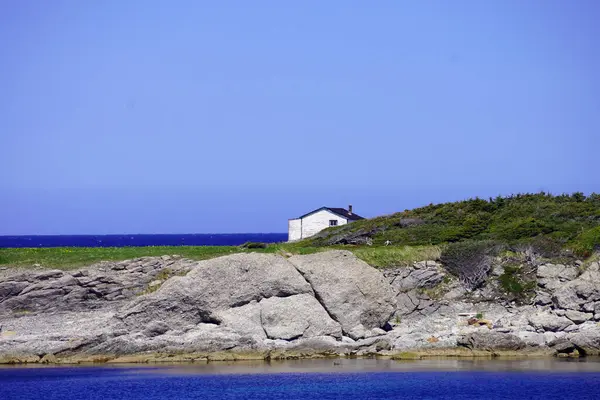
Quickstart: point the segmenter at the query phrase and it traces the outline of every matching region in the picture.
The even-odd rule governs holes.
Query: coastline
[[[401,361],[435,359],[491,359],[582,358],[600,355],[600,314],[589,311],[600,304],[600,264],[595,261],[583,266],[542,263],[535,267],[539,288],[533,304],[516,305],[499,298],[498,270],[504,266],[501,259],[492,272],[487,286],[478,291],[467,291],[435,261],[416,262],[412,266],[377,270],[347,251],[334,250],[310,255],[283,255],[254,253],[236,254],[200,261],[170,256],[142,258],[119,262],[104,262],[78,270],[4,271],[0,281],[0,365],[94,365],[195,363],[327,359],[385,359]]]
[[[550,360],[557,358],[554,352],[549,349],[529,348],[518,351],[510,350],[473,350],[462,347],[455,348],[417,349],[398,352],[387,351],[368,354],[358,355],[351,353],[337,353],[333,351],[310,351],[300,352],[276,350],[272,351],[249,351],[241,352],[231,351],[174,353],[158,352],[123,355],[109,354],[94,354],[49,355],[40,356],[33,354],[7,355],[0,357],[0,365],[42,364],[67,365],[92,365],[131,364],[169,364],[173,363],[188,364],[217,362],[272,361],[307,360],[324,359],[333,360],[372,359],[406,361],[426,360],[501,359],[513,360],[544,359]]]

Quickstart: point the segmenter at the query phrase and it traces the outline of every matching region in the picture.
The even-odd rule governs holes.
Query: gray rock
[[[578,311],[582,309],[586,303],[600,300],[600,285],[580,279],[578,279],[566,284],[555,292],[552,298],[556,307]]]
[[[518,336],[527,346],[534,347],[544,346],[546,341],[544,335],[539,333],[526,331],[520,331],[516,332],[516,336]]]
[[[458,345],[477,350],[518,350],[523,348],[526,346],[525,342],[516,335],[491,331],[483,331],[479,332],[474,332],[463,336],[458,339]]]
[[[590,329],[574,334],[569,338],[572,343],[577,347],[579,351],[585,355],[595,356],[600,355],[600,327],[595,327],[595,329]]]
[[[188,324],[209,323],[219,323],[215,313],[220,310],[240,306],[271,297],[284,297],[306,293],[313,293],[311,286],[285,258],[269,254],[247,253],[249,254],[237,254],[199,262],[196,267],[183,277],[174,277],[168,280],[155,292],[135,299],[121,310],[118,317],[131,326],[139,326],[158,319],[162,320],[175,327]]]
[[[565,338],[561,338],[549,343],[549,347],[550,347],[558,353],[571,353],[575,351],[576,347],[572,342]]]
[[[579,279],[586,281],[591,283],[600,284],[600,262],[595,262],[591,263],[581,275]]]
[[[316,299],[310,294],[302,294],[283,298],[273,297],[266,299],[260,302],[261,310],[261,321],[268,338],[273,339],[293,340],[300,338],[307,338],[321,336],[331,336],[341,340],[342,332],[340,324],[330,318],[326,311]]]
[[[163,322],[159,321],[153,321],[148,325],[144,331],[144,334],[149,337],[153,337],[156,336],[161,335],[169,331],[169,329],[168,325]]]
[[[544,278],[564,280],[572,280],[576,278],[578,274],[578,270],[577,267],[571,266],[567,266],[560,264],[555,265],[553,264],[546,264],[538,266],[537,275],[538,278]]]
[[[374,328],[383,328],[394,313],[396,305],[394,292],[381,273],[356,257],[348,251],[329,251],[329,252],[303,256],[293,256],[289,260],[302,274],[311,285],[314,290],[316,297],[332,318],[341,324],[344,334],[355,339],[364,337],[365,331]]]
[[[572,321],[577,324],[580,324],[593,318],[593,314],[570,310],[566,311],[565,316]]]
[[[540,312],[535,314],[534,314],[529,317],[529,322],[535,329],[555,332],[564,330],[568,326],[573,324],[573,322],[567,318],[554,315],[547,312]]]
[[[22,282],[8,281],[6,282],[0,282],[0,302],[4,299],[9,297],[16,296],[22,292],[22,290],[29,286],[29,282]]]
[[[547,305],[552,303],[552,299],[550,295],[546,293],[538,292],[535,299],[535,304],[540,305]]]

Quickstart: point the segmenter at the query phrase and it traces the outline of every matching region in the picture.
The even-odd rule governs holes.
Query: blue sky
[[[354,205],[354,211],[368,217],[437,202],[543,190],[555,193],[600,191],[599,157],[600,141],[600,2],[592,0],[414,1],[173,1],[30,1],[4,0],[0,4],[0,234],[285,232],[288,220],[317,207]]]

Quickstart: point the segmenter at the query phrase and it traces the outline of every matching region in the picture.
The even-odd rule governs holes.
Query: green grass
[[[386,267],[410,265],[416,261],[433,260],[438,260],[442,250],[437,246],[410,246],[394,247],[390,246],[382,247],[372,246],[374,247],[358,247],[351,250],[357,257],[375,267]]]
[[[10,266],[19,267],[37,264],[47,268],[71,269],[103,261],[118,261],[149,256],[177,255],[196,260],[201,260],[244,251],[234,246],[151,246],[147,247],[119,247],[91,248],[70,247],[52,248],[0,248],[0,266]],[[275,251],[273,248],[255,250],[263,252]]]
[[[119,261],[150,256],[176,255],[195,260],[202,260],[230,254],[252,252],[286,254],[310,254],[335,249],[343,249],[351,251],[359,258],[375,267],[407,265],[415,261],[430,260],[435,260],[439,258],[440,250],[437,246],[373,247],[340,246],[322,247],[308,247],[299,245],[295,243],[271,244],[265,248],[249,249],[233,246],[165,246],[131,247],[83,248],[72,247],[50,248],[0,248],[0,266],[15,267],[30,267],[38,263],[43,268],[72,269],[93,264],[102,261]]]

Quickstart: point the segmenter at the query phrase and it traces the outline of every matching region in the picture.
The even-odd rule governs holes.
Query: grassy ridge
[[[477,198],[458,202],[431,205],[386,216],[354,222],[350,224],[326,229],[313,238],[305,240],[304,245],[322,246],[330,244],[341,238],[362,234],[371,237],[374,245],[380,245],[389,240],[395,245],[409,246],[420,245],[440,245],[467,240],[493,240],[505,243],[514,243],[525,242],[542,237],[561,246],[569,246],[586,256],[600,244],[600,195],[594,194],[587,197],[581,193],[556,196],[542,192],[535,194],[522,194],[485,200]]]

